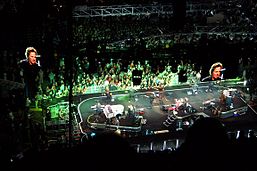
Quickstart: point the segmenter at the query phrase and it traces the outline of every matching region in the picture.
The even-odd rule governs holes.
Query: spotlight
[[[92,137],[95,137],[96,135],[97,134],[93,132],[89,135]]]

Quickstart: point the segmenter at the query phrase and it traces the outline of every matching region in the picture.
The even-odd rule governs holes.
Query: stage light
[[[90,134],[91,137],[95,137],[96,135],[96,133],[92,132]]]
[[[234,35],[232,34],[230,34],[229,37],[230,40],[233,40],[234,39]]]
[[[119,129],[118,128],[115,132],[115,134],[120,135],[121,135],[121,130]]]
[[[247,84],[247,80],[244,80],[243,84],[244,86],[244,88]]]
[[[236,139],[238,139],[240,134],[240,130],[238,130],[236,134]]]

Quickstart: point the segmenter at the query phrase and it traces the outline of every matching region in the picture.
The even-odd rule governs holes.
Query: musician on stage
[[[165,87],[163,83],[163,82],[160,81],[157,86],[153,87],[158,90],[158,93],[152,92],[152,94],[154,95],[150,96],[150,99],[151,105],[156,97],[157,97],[159,101],[160,106],[163,102],[163,98],[164,99],[167,101],[166,97],[165,96]]]
[[[112,93],[111,93],[108,85],[105,89],[105,94],[107,98],[107,102],[110,102],[112,98]]]
[[[164,84],[160,82],[157,88],[159,92],[159,98],[161,101],[164,97]]]

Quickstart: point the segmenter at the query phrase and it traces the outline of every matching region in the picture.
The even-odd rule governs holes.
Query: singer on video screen
[[[41,67],[40,66],[37,61],[37,50],[33,47],[27,47],[25,53],[25,57],[27,58],[20,61],[20,65],[22,70],[21,75],[23,78],[25,85],[25,97],[33,101],[35,98],[36,94],[38,90],[39,72]]]
[[[225,68],[224,69],[222,63],[218,62],[217,62],[213,64],[212,65],[209,71],[209,76],[206,77],[201,80],[204,81],[211,81],[222,80],[223,78],[223,70],[224,72]]]

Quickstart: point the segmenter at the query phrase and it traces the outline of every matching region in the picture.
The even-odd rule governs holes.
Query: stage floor
[[[175,131],[178,129],[186,129],[199,117],[215,117],[220,119],[228,128],[237,126],[238,125],[251,125],[251,123],[256,124],[257,118],[255,110],[248,105],[243,92],[239,86],[215,85],[212,86],[212,91],[209,91],[209,85],[200,85],[196,87],[192,86],[179,86],[165,89],[163,98],[159,98],[159,92],[155,89],[139,91],[134,90],[121,92],[116,94],[114,92],[111,99],[104,95],[93,95],[81,101],[78,105],[78,115],[77,120],[82,133],[87,133],[91,131],[119,130],[131,133],[143,134],[166,131]],[[122,111],[112,117],[108,117],[107,113],[103,111],[103,110],[106,105],[119,105],[125,107]],[[222,99],[221,95],[224,94],[224,90],[230,91],[230,101]],[[169,116],[174,114],[173,109],[177,117],[173,123],[169,123]],[[100,108],[96,108],[98,104]]]

